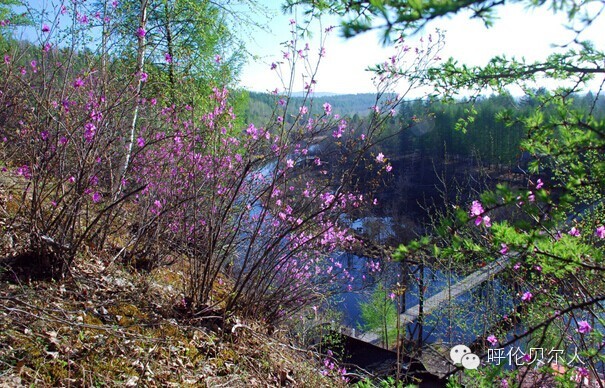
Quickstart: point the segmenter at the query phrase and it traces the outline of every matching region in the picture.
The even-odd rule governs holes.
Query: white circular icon
[[[480,360],[478,356],[476,354],[470,353],[463,356],[461,361],[462,365],[465,369],[470,369],[472,370],[477,369],[480,364]]]
[[[451,349],[450,353],[450,357],[453,363],[457,364],[461,363],[462,357],[465,355],[470,353],[471,351],[469,347],[465,345],[456,345]]]

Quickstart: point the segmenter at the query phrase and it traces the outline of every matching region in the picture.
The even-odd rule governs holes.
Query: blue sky
[[[566,19],[564,14],[555,14],[546,9],[533,9],[527,10],[517,4],[502,7],[498,13],[499,18],[493,27],[486,29],[480,20],[471,20],[465,13],[436,21],[427,27],[426,35],[437,27],[445,31],[446,45],[441,57],[453,57],[464,63],[471,65],[483,65],[492,57],[503,53],[508,56],[523,57],[529,60],[540,60],[554,50],[552,45],[569,43],[575,35],[564,27]],[[371,32],[349,39],[341,38],[338,31],[334,31],[326,42],[326,55],[322,60],[317,76],[316,92],[347,93],[375,92],[371,79],[371,74],[364,70],[369,66],[384,61],[393,52],[392,48],[381,46],[379,32]],[[282,53],[279,44],[288,37],[289,23],[290,18],[303,19],[294,15],[282,15],[277,1],[265,1],[264,5],[276,15],[268,24],[270,31],[255,31],[246,41],[249,50],[259,58],[250,61],[243,69],[240,84],[247,89],[257,91],[267,91],[283,87],[274,71],[270,71],[270,63],[281,59]],[[582,38],[593,40],[598,48],[605,48],[605,36],[599,28],[593,27],[583,33]],[[323,27],[331,24],[338,25],[338,19],[327,18],[322,21]],[[317,32],[310,44],[312,49],[319,47]],[[295,84],[294,90],[302,90],[302,83]],[[319,31],[316,22],[314,30]],[[409,40],[419,39],[420,35]]]

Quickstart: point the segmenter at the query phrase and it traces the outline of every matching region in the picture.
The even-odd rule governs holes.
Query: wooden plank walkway
[[[510,254],[502,256],[498,259],[474,272],[450,287],[447,287],[438,293],[424,301],[424,314],[429,314],[436,309],[443,303],[449,300],[453,300],[494,276],[500,272],[507,266],[510,261]],[[418,318],[420,312],[419,304],[408,309],[400,315],[401,325],[403,326],[414,321]],[[360,340],[374,344],[379,344],[381,341],[381,336],[373,332],[368,332],[356,334],[353,330],[353,336]]]

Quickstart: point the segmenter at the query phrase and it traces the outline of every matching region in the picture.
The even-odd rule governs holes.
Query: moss
[[[94,316],[89,314],[85,314],[81,317],[83,318],[83,323],[89,325],[99,325],[99,326],[103,324],[101,320]]]

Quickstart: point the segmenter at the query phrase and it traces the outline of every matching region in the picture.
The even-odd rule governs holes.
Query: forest
[[[254,1],[140,0],[136,1],[76,0],[50,4],[34,1],[0,0],[0,355],[0,386],[187,386],[526,387],[539,386],[605,386],[604,296],[605,192],[605,102],[602,95],[605,54],[590,41],[581,40],[583,31],[598,23],[600,15],[584,4],[548,2],[574,25],[576,40],[538,63],[502,55],[477,68],[439,57],[446,38],[440,30],[414,42],[403,38],[425,33],[424,25],[445,15],[468,9],[490,26],[502,2],[295,0],[284,1],[283,11],[301,10],[270,69],[287,75],[282,88],[265,94],[242,89],[237,82],[243,65],[257,58],[247,54],[241,28],[263,29],[264,4]],[[338,17],[342,25],[324,31],[349,37],[380,28],[394,54],[371,68],[377,93],[350,95],[314,94],[316,52],[323,56],[325,41],[310,40],[309,25],[322,16]],[[412,97],[411,90],[429,88],[424,98]],[[297,78],[307,80],[302,92],[292,88]],[[523,95],[511,95],[510,85],[522,86]],[[528,7],[544,7],[546,3],[526,2]],[[470,353],[456,359],[454,350]]]

